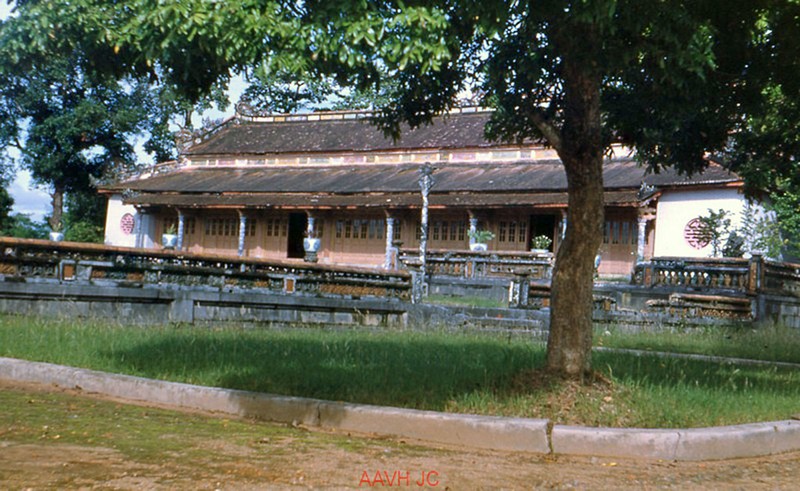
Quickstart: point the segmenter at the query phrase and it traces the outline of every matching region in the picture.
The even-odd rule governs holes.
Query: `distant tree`
[[[86,242],[103,243],[107,203],[106,198],[95,192],[89,193],[72,193],[67,195],[65,206],[66,210],[64,215],[65,231],[65,240],[80,242]]]
[[[14,201],[8,192],[8,191],[4,183],[3,187],[0,191],[0,235],[2,235],[11,228],[12,222],[11,212],[13,207]]]
[[[741,212],[738,223],[734,223],[734,218],[737,214],[728,210],[720,209],[716,212],[709,208],[707,214],[699,217],[701,225],[698,238],[711,246],[713,257],[740,257],[747,253],[758,253],[773,259],[780,259],[786,242],[782,236],[779,224],[772,213],[766,212],[760,207],[748,202]]]
[[[120,82],[110,76],[89,72],[82,65],[82,56],[76,52],[70,56],[34,63],[29,70],[21,71],[0,61],[0,78],[4,82],[0,87],[0,133],[3,139],[2,146],[16,148],[20,154],[19,162],[31,175],[34,183],[48,188],[52,198],[52,213],[49,219],[51,229],[60,230],[63,224],[62,214],[65,195],[69,193],[94,193],[92,179],[100,178],[107,172],[122,172],[136,166],[136,159],[132,141],[133,136],[145,133],[151,120],[147,111],[153,96],[147,84],[133,79]]]
[[[8,172],[3,170],[8,166],[4,163],[2,158],[0,158],[0,235],[3,235],[7,229],[8,230],[12,223],[11,212],[13,207],[14,201],[8,190],[11,178]]]
[[[0,62],[0,157],[6,165],[9,161],[30,172],[34,184],[46,188],[51,196],[52,214],[47,218],[51,229],[58,230],[67,225],[77,230],[65,232],[67,238],[96,241],[102,235],[97,229],[103,226],[105,207],[94,205],[88,208],[77,203],[98,202],[95,186],[97,182],[116,180],[141,167],[133,146],[143,138],[143,149],[157,162],[171,160],[177,157],[174,127],[191,132],[193,112],[227,104],[224,76],[210,88],[207,96],[196,102],[190,102],[177,91],[167,85],[156,83],[161,75],[152,70],[123,75],[104,63],[114,56],[113,50],[88,53],[76,44],[54,54],[24,50],[13,52],[20,56],[10,55],[8,50],[30,37],[31,31],[39,28],[39,17],[31,14],[39,2],[17,2],[18,16],[0,22]],[[65,221],[64,208],[68,200],[82,212],[73,211]],[[19,151],[19,157],[14,159],[8,151],[11,147]]]
[[[0,235],[21,238],[47,239],[49,230],[48,224],[44,221],[35,221],[28,215],[19,213],[15,213],[9,216],[8,226],[0,231]]]

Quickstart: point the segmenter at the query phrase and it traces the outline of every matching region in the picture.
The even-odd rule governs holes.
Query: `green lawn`
[[[636,333],[626,333],[614,328],[595,330],[595,344],[612,348],[641,349],[656,351],[704,354],[761,360],[795,363],[800,364],[800,329],[789,328],[779,325],[766,325],[756,328],[738,326],[734,327],[697,327]]]
[[[663,427],[689,427],[783,419],[800,411],[800,370],[742,366],[611,353],[595,353],[592,360],[597,370],[612,382],[586,386],[544,382],[535,370],[544,364],[544,346],[521,338],[442,332],[395,331],[378,332],[307,329],[283,330],[227,327],[223,329],[181,326],[142,328],[95,322],[58,321],[16,316],[0,316],[0,355],[189,383],[342,401],[457,412],[550,418],[560,423],[608,426]]]

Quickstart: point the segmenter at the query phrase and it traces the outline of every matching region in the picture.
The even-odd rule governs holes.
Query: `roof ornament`
[[[126,188],[122,190],[121,195],[123,199],[123,201],[127,201],[134,198],[138,197],[141,193],[139,191],[133,190],[130,188]]]
[[[174,134],[175,145],[178,152],[181,156],[186,150],[194,144],[195,134],[187,128],[182,128]]]
[[[244,100],[240,100],[235,106],[235,110],[236,116],[249,117],[254,117],[263,115],[254,109],[248,102]]]
[[[655,186],[649,185],[642,179],[640,188],[637,194],[638,199],[643,200],[653,195],[656,191]]]

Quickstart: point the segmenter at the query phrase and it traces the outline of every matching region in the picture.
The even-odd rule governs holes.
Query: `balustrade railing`
[[[749,260],[737,258],[693,258],[659,257],[636,265],[634,275],[634,283],[647,287],[663,286],[678,287],[691,287],[715,289],[727,289],[741,291],[747,291],[749,287]]]
[[[782,294],[800,297],[800,264],[780,262],[776,262],[768,260],[764,262],[763,271],[763,279],[761,285],[761,290],[770,293]]]
[[[294,261],[279,261],[216,255],[197,254],[164,250],[116,247],[93,244],[7,238],[0,237],[0,277],[6,281],[53,281],[128,286],[157,286],[167,288],[193,287],[230,291],[240,291],[342,297],[377,297],[390,299],[409,300],[411,292],[411,277],[407,272],[324,265]]]
[[[511,278],[518,275],[526,275],[532,280],[549,280],[552,274],[553,257],[551,253],[544,254],[527,252],[502,252],[498,251],[476,252],[465,250],[428,250],[426,257],[426,270],[428,275],[458,277],[470,279],[492,277],[502,277]],[[399,253],[399,263],[407,269],[415,269],[420,266],[419,255],[418,251],[414,249],[401,249]]]
[[[785,263],[767,260],[757,254],[748,259],[740,258],[694,258],[658,257],[636,265],[633,280],[634,284],[646,287],[684,287],[699,290],[727,290],[754,295],[760,293],[776,293],[800,296],[800,264]]]

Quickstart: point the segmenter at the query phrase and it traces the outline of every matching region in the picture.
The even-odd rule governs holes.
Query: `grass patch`
[[[662,427],[693,427],[784,419],[800,410],[800,370],[766,367],[739,367],[725,364],[614,353],[595,353],[592,358],[599,375],[593,383],[584,385],[548,381],[539,370],[544,361],[544,346],[519,337],[408,331],[377,332],[298,329],[286,330],[232,328],[168,327],[149,328],[118,326],[97,322],[54,321],[28,317],[0,316],[0,355],[188,383],[332,400],[434,410],[551,419],[558,423],[600,426]]]
[[[456,395],[477,389],[498,390],[509,385],[516,373],[534,366],[543,360],[544,352],[540,346],[485,336],[408,331],[380,332],[307,329],[279,330],[227,327],[223,329],[166,326],[153,328],[114,326],[93,321],[80,323],[3,315],[0,319],[0,355],[203,385],[352,402],[440,410]]]
[[[794,329],[779,325],[765,325],[757,328],[737,326],[719,327],[700,327],[636,333],[628,333],[612,328],[595,330],[595,345],[616,348],[713,355],[780,362],[800,363],[800,329]]]

